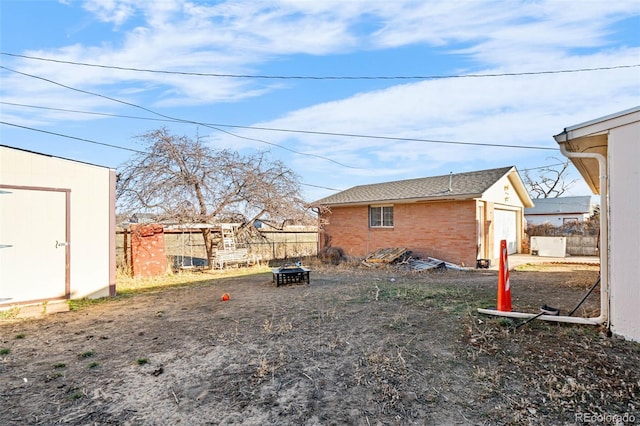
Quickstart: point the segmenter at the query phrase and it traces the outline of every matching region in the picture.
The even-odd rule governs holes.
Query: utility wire
[[[343,191],[343,189],[339,189],[322,186],[310,184],[302,183],[300,184],[302,185],[317,188],[330,190],[339,192],[342,191]]]
[[[147,155],[151,154],[150,152],[144,151],[96,141],[84,138],[76,137],[60,133],[48,131],[31,127],[16,124],[3,121],[0,121],[1,124],[38,132],[75,140],[79,141],[108,147],[127,151]],[[333,188],[300,182],[301,185],[306,186],[334,191],[342,191],[342,189]],[[526,171],[549,168],[565,164],[563,163],[558,163],[549,165],[523,169],[521,171]]]
[[[148,155],[152,154],[150,152],[133,149],[112,144],[105,143],[92,140],[84,138],[77,137],[55,132],[48,131],[31,127],[16,124],[3,121],[0,121],[0,124],[11,126],[24,129],[43,133],[79,141],[108,147],[132,152],[140,154]],[[342,191],[338,189],[323,186],[310,184],[299,182],[300,185],[308,186],[318,188],[330,190],[335,191]]]
[[[2,124],[19,128],[48,134],[62,137],[76,140],[89,143],[128,151],[141,154],[150,154],[147,152],[138,150],[130,148],[120,146],[112,144],[105,143],[83,138],[76,137],[55,132],[48,131],[44,130],[16,124],[3,121],[0,121],[0,124]]]
[[[300,152],[287,147],[260,139],[247,137],[239,135],[211,125],[195,121],[182,119],[169,116],[162,114],[142,106],[100,94],[76,88],[42,77],[22,72],[8,68],[0,65],[0,69],[4,69],[8,71],[32,78],[38,79],[67,89],[90,95],[95,96],[143,110],[155,115],[174,121],[185,123],[198,125],[212,129],[242,139],[254,141],[271,145],[296,154],[327,160],[343,167],[359,169],[359,167],[348,165],[320,155]]]
[[[564,163],[557,163],[555,164],[547,165],[543,166],[533,167],[520,170],[518,171],[523,171],[523,172],[535,170],[540,170],[553,167],[559,166],[563,166],[566,164]]]
[[[426,75],[404,76],[300,76],[233,74],[188,72],[161,70],[127,67],[105,65],[38,57],[16,54],[5,52],[0,52],[1,55],[33,60],[80,66],[129,71],[151,73],[194,76],[226,78],[253,79],[285,79],[308,80],[425,80],[440,79],[463,78],[476,78],[537,75],[552,74],[587,72],[608,70],[640,67],[640,64],[622,65],[616,66],[542,71],[499,73],[474,74],[452,75]]]
[[[24,129],[43,133],[89,143],[132,152],[147,155],[152,154],[148,152],[106,143],[96,141],[84,138],[76,137],[60,133],[48,131],[31,127],[16,124],[3,121],[0,121],[0,124],[11,126]],[[544,169],[557,166],[564,165],[564,163],[557,163],[554,164],[524,169],[520,171],[528,171],[540,169]],[[300,183],[301,185],[335,191],[343,191],[339,189],[304,183]],[[6,102],[0,102],[1,104]]]
[[[135,116],[107,113],[69,109],[62,108],[48,107],[43,106],[26,104],[2,101],[0,101],[0,104],[29,108],[40,109],[52,111],[63,112],[91,115],[101,116],[117,118],[124,118],[140,120],[156,121],[167,122],[180,122],[180,120],[173,120],[158,118]]]
[[[318,135],[375,139],[417,142],[479,146],[526,149],[547,150],[552,150],[556,151],[560,148],[547,147],[484,143],[426,139],[414,138],[404,138],[387,136],[344,133],[303,130],[299,130],[250,126],[233,125],[214,123],[196,123],[208,127],[214,128],[223,127],[227,127],[254,130],[270,131]],[[184,120],[176,119],[160,119],[123,115],[93,112],[57,108],[20,104],[0,101],[1,104],[50,110],[113,117],[144,120],[180,122],[184,122]],[[244,138],[245,137],[233,134],[235,136]]]

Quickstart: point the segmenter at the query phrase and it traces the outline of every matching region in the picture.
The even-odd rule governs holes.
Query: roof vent
[[[449,181],[449,186],[448,191],[451,192],[452,192],[452,178],[453,174],[454,173],[450,172]]]

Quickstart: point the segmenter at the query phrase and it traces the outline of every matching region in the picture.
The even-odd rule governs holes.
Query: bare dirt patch
[[[270,274],[263,273],[233,278],[221,278],[131,295],[84,308],[39,319],[0,322],[0,424],[117,424],[121,425],[212,424],[375,425],[404,424],[582,424],[579,415],[632,416],[640,423],[640,345],[606,336],[606,330],[590,326],[563,325],[534,321],[511,332],[512,321],[477,314],[476,308],[495,306],[497,272],[483,270],[409,273],[390,269],[323,267],[314,265],[310,285],[273,286]],[[537,313],[542,302],[559,308],[565,313],[571,310],[597,278],[598,267],[554,265],[511,274],[514,309]],[[599,303],[597,289],[577,314],[597,315]],[[219,299],[224,292],[232,297],[227,303]]]

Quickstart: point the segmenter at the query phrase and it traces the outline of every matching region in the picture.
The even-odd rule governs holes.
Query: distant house
[[[431,257],[468,266],[475,266],[477,259],[489,259],[494,263],[499,258],[500,239],[507,240],[509,253],[520,252],[524,233],[524,208],[534,206],[515,167],[505,167],[494,169],[357,186],[311,203],[318,210],[322,226],[320,238],[320,248],[328,246],[341,247],[347,256],[363,257],[376,249],[394,247],[405,247],[418,257]]]
[[[594,213],[594,206],[591,200],[591,196],[573,196],[571,197],[546,198],[534,199],[534,207],[525,208],[525,216],[528,225],[537,225],[548,224],[559,227],[571,222],[583,222],[589,219]]]
[[[0,145],[0,310],[17,306],[82,298],[104,297],[115,294],[115,170],[108,168]]]
[[[640,282],[638,278],[640,259],[640,160],[640,106],[631,109],[569,127],[554,137],[560,146],[562,153],[571,160],[595,194],[600,194],[601,204],[600,214],[601,248],[600,254],[601,274],[601,321],[608,322],[613,332],[640,342]]]

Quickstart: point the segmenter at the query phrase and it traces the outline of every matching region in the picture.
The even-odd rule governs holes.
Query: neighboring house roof
[[[591,214],[592,210],[591,196],[575,196],[571,197],[543,198],[533,200],[535,206],[530,208],[525,208],[524,215],[552,215],[573,214],[577,213],[582,214]]]
[[[409,202],[425,200],[460,199],[480,198],[488,189],[504,176],[510,173],[518,174],[514,166],[486,170],[396,181],[365,185],[360,185],[321,199],[311,203],[312,206],[351,205],[386,202]],[[523,186],[520,190],[524,191],[524,198],[529,199]]]

